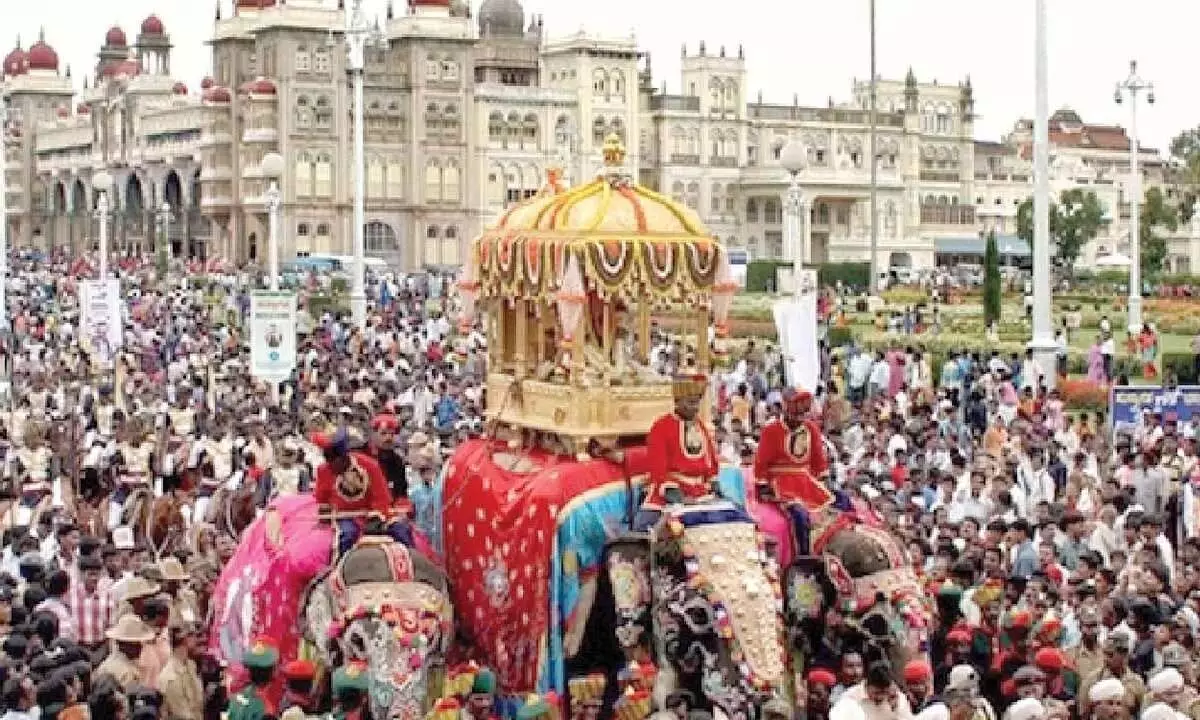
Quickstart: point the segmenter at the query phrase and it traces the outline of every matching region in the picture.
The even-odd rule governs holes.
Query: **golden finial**
[[[626,155],[626,148],[620,136],[614,133],[609,135],[605,140],[603,146],[603,153],[605,165],[611,168],[623,167]]]

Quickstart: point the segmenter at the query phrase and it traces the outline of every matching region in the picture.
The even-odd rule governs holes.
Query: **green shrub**
[[[1164,377],[1169,374],[1173,375],[1177,384],[1192,385],[1200,383],[1200,379],[1195,372],[1194,355],[1189,353],[1165,353],[1162,357],[1162,373]]]
[[[854,338],[854,334],[851,328],[847,327],[832,327],[828,329],[827,338],[829,347],[837,347],[846,345],[852,342]]]
[[[999,258],[997,244],[994,230],[988,234],[985,248],[984,267],[983,307],[984,322],[985,326],[1000,320],[1002,304],[1002,282],[999,269]]]
[[[345,294],[348,290],[348,280],[344,277],[332,277],[330,284],[330,289],[334,295],[341,294]]]
[[[841,263],[826,263],[818,267],[818,281],[821,286],[836,286],[839,280],[845,287],[858,288],[864,289],[868,287],[870,282],[870,263],[864,262],[843,262]]]
[[[778,288],[776,276],[776,272],[779,267],[790,267],[792,263],[779,260],[754,260],[747,265],[746,286],[746,292],[776,292]]]

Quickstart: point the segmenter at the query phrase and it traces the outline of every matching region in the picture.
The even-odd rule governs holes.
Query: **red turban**
[[[1040,648],[1035,655],[1035,664],[1039,669],[1047,671],[1060,671],[1064,668],[1066,663],[1062,652],[1056,648],[1048,648]]]
[[[837,685],[837,681],[835,676],[831,671],[822,668],[818,668],[810,671],[807,676],[807,683],[810,685],[822,685],[831,688]]]
[[[373,417],[372,424],[372,429],[377,432],[396,432],[399,428],[399,422],[395,415],[388,413],[382,413]]]
[[[971,643],[971,636],[969,631],[960,628],[950,631],[946,636],[946,643]]]
[[[903,677],[906,682],[920,682],[929,680],[932,676],[932,670],[930,666],[926,661],[914,660],[906,664],[903,671]]]

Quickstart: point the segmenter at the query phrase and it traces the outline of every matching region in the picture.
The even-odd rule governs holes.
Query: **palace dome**
[[[208,90],[215,86],[215,80],[211,76],[207,76],[201,80],[200,86],[201,90]]]
[[[12,77],[24,74],[28,69],[28,57],[26,52],[17,45],[3,60],[3,75]]]
[[[180,82],[176,82],[173,86],[173,90],[174,94],[179,95],[188,95],[188,88],[186,83]]]
[[[165,28],[163,23],[157,15],[152,14],[143,21],[141,28],[141,34],[149,36],[160,36],[165,34]]]
[[[259,95],[274,95],[278,92],[275,84],[272,80],[265,78],[259,78],[250,84],[249,93]]]
[[[43,40],[40,40],[29,49],[27,56],[27,67],[31,70],[40,70],[57,71],[59,66],[59,59],[56,51]]]
[[[127,38],[125,32],[118,26],[112,26],[107,32],[105,38],[105,45],[112,47],[127,47]]]
[[[219,86],[215,86],[205,91],[202,97],[205,102],[220,104],[227,104],[232,100],[230,92],[227,88]]]
[[[480,8],[478,16],[478,25],[481,34],[516,36],[523,36],[525,27],[525,12],[519,0],[484,0]]]
[[[56,116],[60,119],[68,119],[70,116],[70,110],[68,105],[64,103],[59,105],[56,109]]]
[[[114,64],[110,66],[110,77],[120,77],[122,76],[130,78],[135,77],[141,74],[141,65],[135,60],[130,59]]]

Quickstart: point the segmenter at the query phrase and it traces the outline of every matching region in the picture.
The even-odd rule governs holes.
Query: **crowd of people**
[[[449,281],[425,276],[372,277],[370,323],[360,331],[341,312],[308,312],[295,374],[277,392],[250,377],[245,332],[249,289],[262,279],[238,272],[160,276],[152,260],[118,267],[125,304],[121,347],[103,359],[81,337],[77,267],[61,258],[15,259],[9,288],[8,409],[0,424],[8,504],[0,578],[0,691],[6,720],[302,717],[331,711],[341,718],[363,716],[366,678],[356,665],[339,668],[323,682],[307,661],[282,662],[268,637],[246,647],[240,684],[206,649],[212,585],[239,541],[233,523],[209,522],[208,504],[224,488],[250,488],[259,509],[276,495],[314,490],[331,449],[313,442],[312,430],[333,427],[377,460],[392,499],[408,498],[417,531],[438,535],[435,483],[441,465],[461,440],[482,431],[487,341],[481,329],[457,329]],[[1069,718],[1104,720],[1200,718],[1196,665],[1200,627],[1200,548],[1190,488],[1200,480],[1196,423],[1147,414],[1133,431],[1113,436],[1102,416],[1069,414],[1034,359],[955,352],[938,369],[919,346],[876,354],[851,348],[822,348],[822,381],[808,415],[823,431],[830,472],[822,481],[900,537],[909,561],[938,607],[923,654],[900,669],[865,655],[851,642],[841,608],[826,611],[820,642],[807,650],[796,691],[766,705],[764,715],[812,720],[963,720]],[[722,462],[750,467],[787,400],[780,350],[763,339],[738,350],[729,366],[711,376],[716,446]],[[188,495],[188,542],[165,552],[125,514],[125,500],[138,492]],[[668,378],[687,366],[690,349],[665,334],[654,338],[647,365]],[[476,673],[462,714],[484,720],[492,713],[487,672]],[[265,691],[279,674],[287,681],[282,698]],[[687,720],[687,703],[674,702],[662,711]],[[596,716],[598,703],[584,703],[579,718]]]

